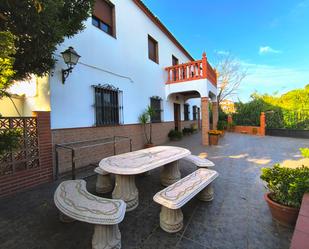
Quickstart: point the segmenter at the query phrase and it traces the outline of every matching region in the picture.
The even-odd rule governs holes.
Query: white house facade
[[[96,0],[93,16],[85,20],[85,29],[80,33],[62,43],[55,52],[56,64],[50,75],[43,79],[35,79],[29,84],[35,87],[34,93],[14,99],[21,115],[31,115],[31,111],[50,111],[53,144],[57,144],[120,135],[131,137],[134,149],[141,149],[145,143],[138,117],[148,106],[152,106],[155,110],[153,142],[157,144],[164,143],[167,138],[167,134],[172,128],[180,130],[195,123],[202,131],[202,143],[207,145],[209,125],[208,104],[213,101],[213,127],[217,124],[217,110],[216,97],[217,93],[216,78],[216,73],[209,64],[205,52],[198,60],[194,59],[167,29],[150,11],[140,0]],[[60,54],[70,46],[81,56],[78,62],[63,83],[62,77],[62,70],[67,68]],[[8,107],[11,103],[6,100],[2,100],[0,112],[4,115],[16,115],[14,108]],[[91,151],[93,157],[102,158],[103,150]],[[66,155],[62,155],[63,165],[62,171],[66,170]]]

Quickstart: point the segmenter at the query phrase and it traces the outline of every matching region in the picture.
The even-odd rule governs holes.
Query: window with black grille
[[[197,108],[198,110],[197,106],[193,106],[193,120],[197,120]]]
[[[153,109],[154,113],[154,114],[151,119],[151,121],[154,123],[163,121],[161,119],[161,111],[162,113],[161,104],[161,98],[155,97],[151,97],[150,100],[151,108]]]
[[[94,86],[95,94],[95,108],[96,124],[97,126],[110,125],[115,125],[122,124],[122,109],[123,111],[122,102],[122,91],[110,85],[100,85]]]
[[[189,109],[189,104],[184,104],[184,120],[187,121],[189,120],[189,112],[190,114]]]

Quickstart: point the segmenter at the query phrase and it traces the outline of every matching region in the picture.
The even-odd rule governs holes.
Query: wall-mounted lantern
[[[64,84],[66,79],[72,71],[72,70],[76,64],[77,64],[79,59],[81,56],[77,54],[77,52],[72,48],[74,47],[69,47],[68,49],[61,53],[64,61],[67,64],[68,68],[66,69],[62,69],[62,83]]]

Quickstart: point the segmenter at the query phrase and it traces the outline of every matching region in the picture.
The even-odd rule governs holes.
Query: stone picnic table
[[[137,208],[139,202],[138,197],[138,190],[135,184],[135,175],[144,173],[156,168],[164,166],[163,170],[161,172],[161,182],[163,186],[168,186],[178,181],[181,177],[179,169],[179,160],[191,154],[189,150],[184,148],[171,146],[158,146],[113,156],[102,159],[99,164],[99,167],[105,171],[115,175],[115,187],[111,196],[115,199],[121,199],[125,201],[127,205],[127,211],[131,211]]]

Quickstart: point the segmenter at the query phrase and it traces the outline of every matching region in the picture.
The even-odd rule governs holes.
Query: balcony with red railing
[[[216,72],[207,61],[206,53],[203,53],[203,56],[201,60],[194,61],[165,68],[168,74],[168,78],[166,84],[172,84],[176,83],[192,81],[192,80],[207,79],[216,87],[217,87],[217,74]]]

